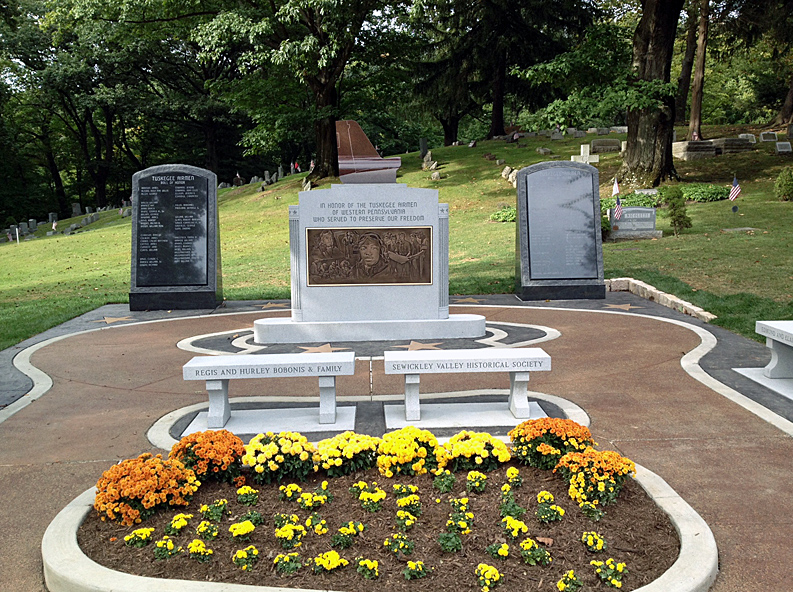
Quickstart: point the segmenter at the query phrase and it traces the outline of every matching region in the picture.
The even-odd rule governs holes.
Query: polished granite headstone
[[[438,191],[430,189],[409,188],[402,183],[340,185],[299,193],[299,205],[289,207],[291,268],[291,318],[259,319],[254,324],[255,343],[346,341],[377,341],[393,339],[456,338],[484,336],[484,317],[477,315],[449,315],[448,292],[448,204],[438,204]]]
[[[131,269],[130,310],[208,309],[216,307],[222,300],[221,264],[217,204],[217,176],[210,171],[187,165],[160,165],[133,174],[132,264]]]
[[[652,207],[626,207],[622,207],[622,213],[619,219],[616,219],[616,213],[612,208],[608,212],[611,227],[610,238],[615,240],[620,239],[645,239],[662,238],[663,232],[656,229],[656,210]]]
[[[517,187],[518,221],[516,227],[516,293],[523,300],[547,300],[605,298],[598,178],[598,170],[590,165],[571,162],[544,162],[521,169],[517,175]]]

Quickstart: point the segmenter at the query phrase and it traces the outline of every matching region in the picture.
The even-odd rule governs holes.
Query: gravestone
[[[428,142],[426,138],[420,138],[419,143],[420,141],[420,145],[419,156],[423,159],[427,153],[429,149],[428,146]]]
[[[380,184],[343,184],[299,194],[299,206],[289,206],[291,270],[291,318],[264,318],[254,322],[254,339],[256,343],[312,342],[467,337],[485,334],[484,318],[479,315],[450,315],[448,287],[448,204],[438,204],[438,191],[430,189],[410,188],[403,184],[384,183]]]
[[[597,135],[608,135],[610,132],[610,128],[597,128]]]
[[[86,206],[85,211],[86,214],[92,214],[94,211],[92,207],[90,206]]]
[[[753,134],[747,133],[743,133],[738,135],[738,138],[741,139],[748,140],[751,144],[755,144],[756,142],[756,136]]]
[[[777,142],[778,140],[776,132],[762,132],[760,135],[760,141],[763,142]]]
[[[789,141],[793,140],[793,123],[790,123],[786,131],[786,136],[788,140]]]
[[[628,132],[628,127],[626,126],[613,126],[609,129],[613,132],[619,134],[627,134]]]
[[[551,133],[550,139],[553,140],[561,140],[564,138],[563,137],[562,133],[558,131],[555,131]]]
[[[542,155],[546,156],[551,154],[553,152],[549,149],[544,147],[537,147],[536,152]]]
[[[576,130],[573,135],[574,135],[574,138],[579,139],[577,138],[582,138],[586,136],[586,132],[585,132],[582,130]]]
[[[622,141],[621,144],[621,152],[626,152],[627,150],[627,141]]]
[[[716,138],[711,140],[710,140],[712,144],[716,149],[717,154],[727,154],[745,152],[753,150],[753,145],[748,139],[742,138]]]
[[[566,128],[566,132],[568,135],[572,135],[578,130],[574,127],[568,127]]]
[[[187,165],[160,165],[133,174],[132,252],[131,287],[129,296],[130,310],[210,309],[216,307],[222,300],[221,262],[217,204],[217,176],[210,171]]]
[[[28,225],[30,229],[31,233],[37,230],[37,223],[35,219],[29,219],[28,221]],[[788,152],[789,150],[789,142],[788,144]]]
[[[591,153],[595,154],[611,152],[619,152],[621,149],[621,142],[617,139],[595,139],[590,142]]]
[[[476,140],[472,140],[468,145],[469,148],[474,148],[477,146],[477,142]]]
[[[48,221],[51,224],[58,221],[58,214],[54,212],[51,212],[47,215],[49,216]]]
[[[27,222],[20,222],[18,226],[20,234],[25,235],[27,235],[30,231],[30,229]]]
[[[685,160],[694,160],[706,158],[711,158],[716,156],[716,148],[710,140],[702,141],[689,141],[673,142],[673,157]]]
[[[530,138],[537,137],[537,132],[533,132],[527,132],[525,133],[525,137]]]
[[[599,162],[599,156],[590,154],[590,144],[580,144],[580,155],[571,155],[571,161],[581,163],[588,164],[595,163]]]
[[[598,128],[594,127],[589,127],[591,128],[588,128],[586,133],[591,134],[595,134],[598,132]]]
[[[80,205],[78,202],[74,202],[73,204],[72,202],[72,217],[76,217],[82,215],[82,210]]]
[[[264,183],[268,185],[271,183],[271,179],[269,170],[265,170],[264,175]]]
[[[516,294],[523,300],[606,298],[603,267],[600,206],[597,169],[589,165],[570,162],[543,162],[522,169],[517,175],[518,222],[516,226]]]
[[[791,142],[776,142],[775,147],[776,154],[792,154],[791,146]]]
[[[610,238],[616,240],[623,239],[628,240],[662,238],[663,232],[656,229],[656,212],[655,208],[649,207],[622,207],[622,215],[618,221],[615,217],[615,213],[613,209],[609,209],[609,219],[611,226]]]
[[[284,170],[282,165],[279,165],[278,170],[278,176],[277,180],[281,181],[284,177]]]

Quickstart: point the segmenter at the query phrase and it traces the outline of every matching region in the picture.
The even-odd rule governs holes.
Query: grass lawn
[[[732,213],[729,201],[688,205],[693,227],[675,239],[661,210],[657,225],[665,232],[663,240],[604,243],[605,277],[634,277],[692,302],[719,316],[714,323],[754,339],[754,320],[793,318],[793,202],[779,202],[773,196],[773,183],[780,170],[793,164],[793,159],[774,155],[773,143],[759,143],[754,151],[697,161],[674,161],[684,181],[729,185],[736,174],[744,191],[738,199],[739,213]],[[0,350],[103,304],[128,301],[130,274],[130,218],[121,218],[116,211],[101,213],[99,221],[70,236],[45,237],[47,227],[38,229],[37,239],[15,244],[0,244]],[[515,223],[490,223],[489,216],[505,204],[515,205],[516,192],[500,175],[502,167],[482,157],[488,151],[516,169],[545,160],[535,149],[544,144],[565,160],[579,152],[578,145],[592,137],[551,142],[543,137],[523,140],[520,147],[502,142],[480,142],[475,149],[464,146],[432,149],[433,158],[439,162],[442,181],[432,181],[428,172],[421,171],[417,153],[403,155],[399,183],[439,189],[441,201],[450,205],[450,293],[457,294],[511,293],[514,283]],[[288,206],[297,204],[302,175],[291,176],[260,193],[258,184],[219,191],[219,203],[224,294],[227,299],[289,298]],[[599,165],[602,198],[610,196],[613,177],[622,161],[618,154],[605,154]],[[705,137],[733,136],[749,128],[704,128]],[[76,220],[60,221],[61,229]]]

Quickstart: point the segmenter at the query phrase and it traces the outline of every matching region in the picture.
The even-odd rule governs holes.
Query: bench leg
[[[763,373],[767,378],[793,378],[793,347],[767,337],[766,344],[771,351],[772,357],[770,363],[764,368]]]
[[[420,383],[420,375],[416,374],[405,374],[405,413],[407,421],[420,421],[420,405],[419,401],[420,397],[419,391]]]
[[[319,424],[336,424],[336,376],[321,376],[319,379],[320,398],[319,417]]]
[[[224,428],[230,417],[230,406],[228,396],[228,379],[224,380],[206,380],[206,387],[209,398],[209,407],[207,419],[207,428],[214,429]]]
[[[528,390],[529,372],[510,372],[510,389],[509,408],[514,417],[520,419],[526,419],[530,418],[530,411],[527,394]]]

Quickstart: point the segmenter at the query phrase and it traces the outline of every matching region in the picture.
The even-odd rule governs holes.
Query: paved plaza
[[[765,367],[771,355],[765,346],[625,292],[608,292],[605,300],[522,302],[512,295],[450,297],[451,312],[485,315],[488,331],[485,339],[286,344],[262,347],[253,342],[253,320],[289,315],[289,301],[228,302],[214,311],[131,312],[126,304],[105,306],[0,353],[0,532],[3,542],[0,557],[0,579],[4,591],[44,591],[40,545],[45,529],[63,507],[93,485],[109,465],[145,452],[167,453],[166,444],[195,425],[208,403],[203,381],[183,381],[182,366],[195,355],[226,353],[298,353],[304,351],[355,351],[356,374],[337,379],[338,408],[356,431],[379,435],[395,427],[394,412],[403,399],[404,379],[383,373],[383,351],[507,347],[540,347],[552,357],[552,371],[532,373],[528,387],[541,414],[564,416],[564,401],[584,410],[599,448],[612,448],[662,477],[711,527],[719,549],[720,572],[712,591],[723,592],[774,589],[793,578],[793,552],[787,542],[793,519],[793,400],[758,384],[733,369]],[[497,411],[506,404],[510,377],[505,373],[423,375],[421,379],[422,426],[441,436],[459,431],[459,425],[503,435],[521,420],[480,413],[484,405]],[[286,419],[282,429],[294,429],[293,417],[315,411],[319,395],[316,377],[231,381],[232,416],[254,418],[240,433],[244,440],[255,432],[257,417]],[[327,436],[340,426],[308,425],[305,434],[313,441]]]

